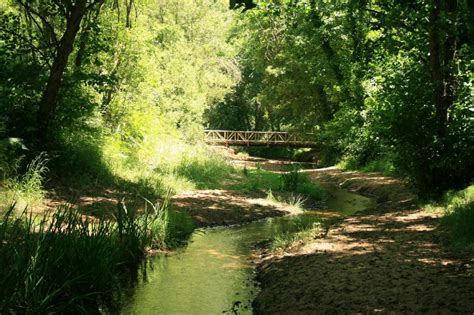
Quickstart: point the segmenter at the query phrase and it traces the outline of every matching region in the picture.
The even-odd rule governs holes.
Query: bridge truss
[[[298,147],[314,147],[317,145],[314,141],[314,134],[302,134],[286,132],[262,131],[243,131],[221,130],[205,130],[205,142],[211,145],[223,145],[227,146],[231,145],[246,146],[265,146]]]

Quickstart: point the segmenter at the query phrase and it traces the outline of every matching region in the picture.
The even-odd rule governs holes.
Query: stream
[[[249,258],[250,253],[254,250],[257,244],[283,233],[290,233],[302,225],[307,226],[315,222],[320,221],[319,217],[309,211],[300,215],[274,218],[238,226],[228,227],[200,229],[194,232],[187,247],[182,250],[172,254],[158,256],[151,259],[152,268],[147,268],[147,280],[139,284],[133,291],[133,295],[127,298],[122,314],[220,314],[225,313],[252,314],[251,302],[258,292],[258,287],[254,281],[255,271]],[[329,196],[326,211],[334,211],[346,216],[371,207],[374,203],[372,199],[334,188],[328,191]]]

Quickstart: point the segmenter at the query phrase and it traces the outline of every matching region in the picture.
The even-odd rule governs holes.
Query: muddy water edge
[[[122,314],[220,314],[225,313],[252,314],[252,302],[258,292],[258,285],[255,281],[255,269],[250,257],[251,253],[260,245],[278,235],[292,233],[302,225],[307,226],[321,220],[321,211],[316,212],[306,212],[300,215],[273,218],[238,226],[198,229],[193,234],[187,247],[172,254],[161,255],[151,258],[147,268],[141,271],[143,275],[142,280],[124,301]],[[372,207],[375,203],[369,198],[332,187],[325,187],[327,193],[326,212],[346,216]]]

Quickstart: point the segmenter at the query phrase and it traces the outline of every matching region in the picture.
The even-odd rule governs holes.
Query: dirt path
[[[375,197],[379,203],[377,208],[369,212],[349,217],[330,229],[326,237],[279,257],[266,257],[259,264],[259,279],[262,289],[255,302],[256,312],[264,314],[303,313],[313,314],[354,313],[415,313],[440,314],[451,313],[474,314],[474,278],[472,274],[473,255],[456,254],[441,245],[437,216],[415,207],[413,195],[409,194],[400,181],[374,174],[346,173],[333,169],[311,172],[312,179],[334,184]]]

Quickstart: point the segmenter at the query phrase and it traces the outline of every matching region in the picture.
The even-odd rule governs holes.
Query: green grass
[[[364,165],[360,166],[356,162],[349,160],[351,159],[344,160],[337,165],[340,169],[345,170],[357,170],[363,172],[377,172],[382,174],[386,176],[392,176],[397,175],[397,171],[395,166],[390,159],[385,157],[386,158],[381,158],[371,161]]]
[[[227,161],[221,156],[214,152],[208,147],[200,145],[188,145],[178,142],[165,144],[159,153],[149,156],[148,158],[136,156],[129,157],[130,161],[123,161],[123,156],[112,153],[107,153],[109,169],[116,179],[116,185],[123,190],[133,192],[137,194],[151,198],[157,197],[161,197],[167,192],[174,194],[184,191],[199,189],[211,189],[220,187],[221,182],[227,178],[234,170]]]
[[[290,192],[304,195],[315,200],[321,200],[323,197],[323,191],[320,186],[312,182],[306,174],[297,169],[291,170],[290,172],[282,173],[281,174],[267,171],[257,167],[256,169],[244,169],[240,180],[230,185],[229,188],[246,192]]]
[[[463,190],[446,194],[444,202],[441,205],[445,216],[442,219],[442,226],[447,230],[447,239],[453,247],[460,249],[469,249],[474,250],[474,185],[471,185]],[[440,205],[438,203],[437,208],[439,209]],[[434,209],[432,205],[430,209]]]
[[[270,240],[270,244],[269,249],[273,251],[284,250],[299,243],[300,244],[314,239],[320,236],[325,230],[324,225],[320,219],[316,219],[310,217],[300,216],[302,217],[295,218],[290,221],[288,225],[285,226],[284,230],[279,232]]]
[[[113,220],[92,221],[82,216],[78,210],[66,207],[59,208],[54,214],[41,217],[35,217],[25,212],[17,216],[13,206],[2,215],[0,223],[0,265],[4,271],[0,273],[0,313],[31,313],[35,314],[58,313],[96,313],[100,309],[104,312],[116,312],[120,301],[120,292],[132,281],[145,254],[146,250],[152,247],[167,247],[169,241],[189,235],[191,227],[189,219],[184,219],[182,215],[171,214],[165,203],[158,207],[150,207],[146,213],[139,214],[132,208],[121,205],[117,207]],[[184,229],[182,229],[182,222],[187,222]]]
[[[165,133],[161,134],[150,134],[146,137],[146,141],[130,142],[115,135],[111,135],[100,129],[87,132],[72,129],[65,131],[61,134],[56,158],[51,160],[50,169],[55,181],[50,185],[71,186],[80,191],[86,191],[90,189],[113,188],[122,192],[145,197],[151,200],[162,197],[170,191],[174,194],[179,192],[197,189],[218,188],[220,184],[233,170],[226,159],[202,143],[189,144],[174,135]]]
[[[238,190],[246,192],[264,192],[270,190],[275,191],[279,191],[281,187],[280,177],[277,173],[266,171],[260,168],[254,169],[244,169],[242,176],[239,180],[229,185],[229,189]]]
[[[234,170],[225,159],[215,154],[205,154],[204,156],[196,157],[198,156],[187,157],[183,158],[177,166],[175,171],[177,175],[185,178],[194,184],[199,189],[219,188],[221,181],[229,176]]]
[[[43,201],[45,195],[45,191],[43,188],[44,177],[48,169],[46,166],[48,159],[45,153],[40,153],[28,164],[24,173],[22,174],[18,174],[18,166],[9,177],[3,180],[3,188],[0,194],[0,205],[4,206],[15,203],[23,207],[40,205]]]

